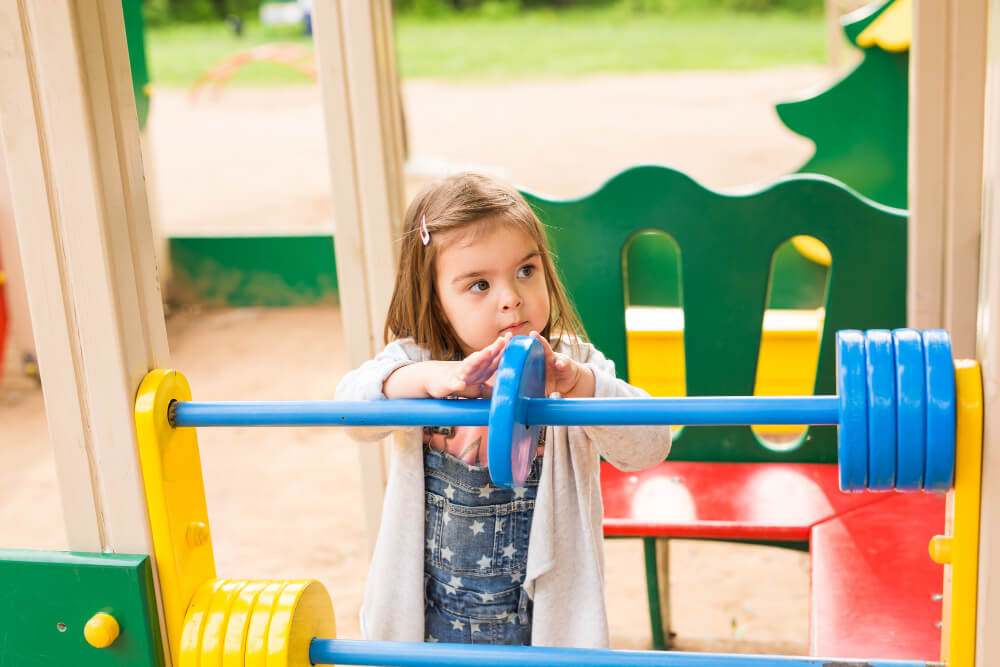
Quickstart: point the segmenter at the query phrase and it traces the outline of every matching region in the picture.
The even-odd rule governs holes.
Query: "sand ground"
[[[455,169],[472,168],[496,174],[537,192],[564,197],[585,195],[623,167],[656,162],[680,168],[711,188],[724,189],[765,183],[793,170],[811,153],[809,142],[786,131],[771,106],[832,80],[833,73],[824,68],[788,68],[753,72],[703,72],[476,84],[413,80],[402,86],[411,154],[406,183],[411,194],[425,180]],[[160,227],[168,233],[242,233],[332,229],[327,156],[318,90],[308,87],[263,90],[227,89],[218,100],[190,103],[183,91],[155,90],[146,158]],[[334,430],[304,429],[203,429],[199,435],[218,573],[233,577],[318,578],[331,590],[340,637],[359,638],[358,613],[367,565],[356,446]],[[172,362],[188,376],[197,399],[328,399],[347,367],[337,307],[284,309],[174,309],[167,320]],[[681,648],[804,653],[808,639],[808,556],[778,549],[676,540],[671,544],[673,623]],[[41,391],[33,381],[15,375],[16,364],[9,363],[0,386],[0,529],[4,548],[66,549],[65,532]],[[650,645],[639,541],[608,541],[608,597],[614,645],[626,649]]]

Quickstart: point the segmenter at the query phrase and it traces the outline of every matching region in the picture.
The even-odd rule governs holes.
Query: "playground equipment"
[[[760,397],[641,399],[542,399],[544,356],[540,343],[524,336],[514,339],[505,351],[492,400],[405,400],[362,403],[338,402],[245,404],[192,402],[186,380],[176,371],[156,370],[145,377],[136,398],[136,423],[167,634],[174,665],[223,665],[394,664],[399,665],[470,664],[627,664],[744,666],[858,664],[808,658],[506,647],[477,647],[336,640],[333,610],[324,587],[316,581],[260,581],[216,578],[194,425],[358,424],[377,425],[490,424],[490,473],[507,483],[518,462],[522,434],[544,424],[730,423],[804,421],[839,423],[845,462],[841,475],[851,490],[888,487],[880,471],[888,458],[898,467],[924,470],[921,481],[894,485],[902,490],[951,488],[955,463],[955,521],[951,531],[934,539],[930,549],[938,562],[951,563],[953,584],[942,621],[944,635],[950,639],[951,665],[967,665],[972,642],[965,623],[975,616],[978,475],[967,467],[978,460],[982,412],[978,367],[970,362],[952,362],[944,331],[844,331],[838,335],[840,395],[827,397]],[[85,664],[157,665],[160,659],[155,613],[151,614],[151,578],[146,557],[102,556],[31,557],[27,552],[13,552],[0,561],[0,572],[36,579],[41,565],[53,587],[74,577],[89,583],[80,596],[50,596],[23,608],[23,621],[34,630],[25,637],[12,634],[7,639],[11,656],[28,656],[38,651],[39,628],[59,628],[59,657]],[[923,432],[903,425],[918,402],[929,407]],[[883,351],[889,340],[901,353],[895,360]],[[896,667],[927,665],[927,661],[891,661]],[[15,591],[15,605],[37,591]],[[98,586],[95,572],[105,572],[103,584]]]

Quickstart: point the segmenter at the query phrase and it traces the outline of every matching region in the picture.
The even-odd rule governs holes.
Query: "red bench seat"
[[[833,464],[747,463],[719,463],[668,461],[643,471],[623,472],[605,462],[601,464],[601,478],[604,507],[604,535],[609,536],[706,538],[788,541],[808,541],[812,526],[855,508],[884,500],[885,496],[859,493],[845,494],[838,489],[838,467]]]

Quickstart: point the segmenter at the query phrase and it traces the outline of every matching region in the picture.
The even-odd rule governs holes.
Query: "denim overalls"
[[[425,495],[425,642],[531,645],[532,602],[523,588],[530,531],[542,459],[536,458],[525,486],[514,491],[492,485],[487,467],[472,466],[446,452],[424,445]]]

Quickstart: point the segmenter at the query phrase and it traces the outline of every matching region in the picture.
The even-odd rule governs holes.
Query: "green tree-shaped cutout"
[[[858,45],[858,36],[896,0],[888,0],[870,5],[844,17],[844,30],[851,43],[864,51],[861,62],[833,85],[818,94],[776,105],[778,116],[789,129],[813,141],[816,147],[813,155],[797,172],[823,174],[836,179],[877,202],[897,208],[907,208],[908,51],[890,52],[877,45],[865,48]]]

